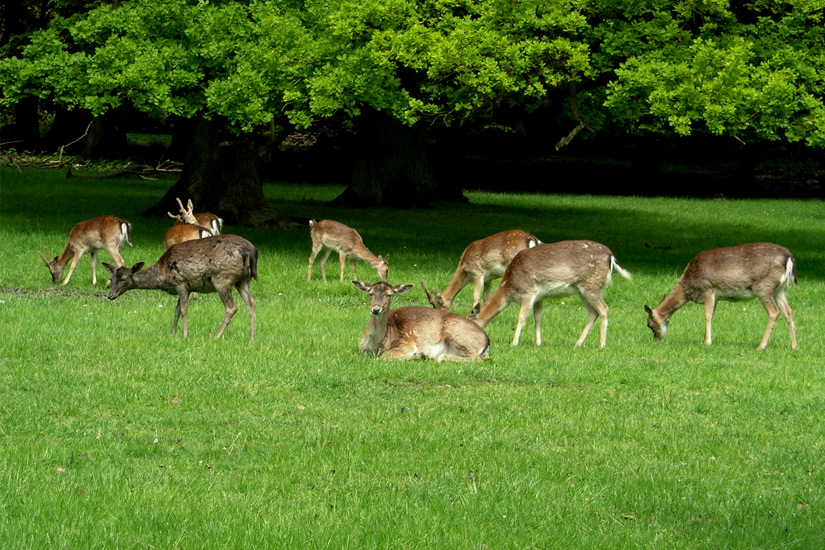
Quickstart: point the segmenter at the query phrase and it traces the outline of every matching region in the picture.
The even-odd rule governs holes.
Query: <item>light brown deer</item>
[[[258,279],[257,271],[258,251],[249,241],[236,235],[220,235],[181,243],[167,250],[153,266],[143,271],[144,262],[140,262],[132,267],[116,267],[103,263],[104,267],[111,273],[111,287],[107,297],[112,301],[130,289],[157,289],[179,296],[171,333],[175,336],[178,319],[182,316],[182,332],[184,338],[188,336],[187,315],[190,293],[196,292],[205,293],[218,292],[225,308],[225,315],[215,337],[220,337],[237,310],[232,295],[232,287],[236,288],[247,307],[250,319],[250,339],[255,338],[255,320],[254,301],[250,292],[250,279]]]
[[[645,307],[648,317],[647,323],[656,340],[664,341],[667,335],[669,320],[674,312],[689,302],[704,304],[705,324],[704,344],[712,345],[711,327],[716,305],[719,300],[740,301],[758,298],[768,313],[769,322],[757,350],[765,350],[780,312],[784,315],[789,327],[791,348],[798,349],[792,312],[787,300],[786,291],[790,282],[797,283],[795,258],[789,250],[776,244],[763,242],[709,250],[700,253],[691,260],[673,290],[655,308]]]
[[[124,219],[114,216],[102,216],[77,223],[71,231],[67,242],[61,254],[50,261],[51,254],[48,248],[45,248],[45,256],[41,251],[37,252],[48,268],[55,284],[59,282],[63,272],[70,259],[72,260],[69,270],[62,285],[67,285],[81,257],[87,253],[91,253],[92,284],[96,286],[96,272],[97,254],[99,250],[106,250],[112,257],[116,265],[120,266],[125,265],[120,252],[125,242],[131,246],[131,224]]]
[[[180,214],[174,214],[167,212],[168,216],[176,220],[177,223],[185,223],[200,226],[209,229],[212,235],[216,235],[221,234],[223,226],[223,220],[217,215],[207,212],[194,213],[191,198],[187,202],[187,207],[184,207],[180,199],[176,197],[180,210]]]
[[[476,305],[469,316],[482,328],[511,303],[520,301],[521,307],[512,345],[518,345],[521,331],[531,310],[534,314],[536,334],[536,346],[541,345],[541,321],[544,299],[568,296],[578,294],[588,311],[589,319],[574,346],[581,347],[598,317],[601,321],[600,330],[600,348],[605,348],[608,323],[608,308],[601,295],[602,288],[609,283],[614,269],[625,279],[630,279],[631,275],[619,266],[610,249],[599,243],[586,240],[573,240],[539,245],[519,252],[513,259],[507,268],[498,287],[489,300],[481,306]]]
[[[212,232],[208,228],[196,225],[183,223],[171,226],[167,231],[164,237],[164,249],[167,250],[172,246],[176,244],[188,241],[200,239],[213,236]]]
[[[405,293],[412,288],[412,284],[390,285],[384,282],[369,284],[358,281],[352,281],[356,288],[370,295],[370,319],[360,341],[360,352],[380,354],[382,358],[391,359],[426,358],[434,359],[440,362],[446,359],[454,361],[481,360],[489,354],[489,339],[483,330],[467,319],[444,310],[437,310],[422,306],[409,306],[390,310],[391,302],[394,295]]]
[[[309,224],[311,228],[312,252],[309,258],[307,282],[311,280],[313,264],[319,253],[323,252],[320,262],[322,278],[326,282],[325,264],[330,254],[334,251],[338,252],[340,263],[340,280],[343,281],[347,258],[350,257],[353,278],[357,278],[356,271],[356,259],[360,259],[375,268],[381,280],[386,282],[389,268],[386,258],[374,255],[364,244],[362,238],[356,230],[341,223],[330,220],[310,220]]]
[[[485,238],[472,242],[462,253],[457,269],[442,293],[433,288],[432,295],[423,282],[421,284],[429,302],[435,309],[450,309],[456,295],[470,282],[474,283],[472,306],[479,304],[482,297],[485,301],[489,298],[493,281],[503,276],[507,266],[515,255],[523,249],[534,247],[542,243],[537,237],[523,230],[511,230],[500,232]]]

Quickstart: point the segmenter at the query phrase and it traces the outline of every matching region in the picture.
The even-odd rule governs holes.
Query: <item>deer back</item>
[[[542,243],[534,235],[522,230],[510,230],[497,233],[488,237],[473,242],[465,250],[458,264],[466,271],[472,273],[485,273],[501,276],[515,255],[522,250],[534,247]]]
[[[740,290],[749,290],[763,282],[778,286],[783,279],[788,267],[788,260],[794,260],[794,256],[787,248],[772,243],[762,242],[709,250],[699,253],[687,266],[679,282],[687,300],[694,301],[701,298],[703,292],[713,289],[723,294],[727,292],[733,293]],[[796,284],[795,262],[790,273],[791,281]]]
[[[435,358],[443,354],[457,355],[459,350],[484,350],[489,347],[489,339],[486,333],[474,323],[463,317],[445,310],[439,310],[423,306],[408,306],[391,310],[388,315],[386,335],[380,345],[382,351],[396,346],[399,342],[413,339],[422,356]]]
[[[194,213],[194,215],[197,225],[210,229],[213,235],[221,234],[223,226],[223,219],[216,215],[208,212]]]
[[[166,250],[175,245],[184,242],[203,238],[213,236],[212,232],[208,228],[196,225],[192,225],[187,223],[180,223],[172,226],[168,229],[164,237],[164,246]]]
[[[243,279],[257,279],[257,267],[258,251],[248,240],[236,235],[217,235],[184,242],[172,247],[163,254],[157,263],[159,276],[173,282],[173,286],[184,285],[193,291],[210,292],[224,285],[231,285]]]
[[[599,290],[609,281],[613,255],[609,248],[599,243],[585,240],[573,240],[538,245],[521,251],[513,258],[504,274],[500,287],[508,288],[512,292],[520,294],[535,292],[537,288],[546,285],[561,285],[574,286],[590,290]]]

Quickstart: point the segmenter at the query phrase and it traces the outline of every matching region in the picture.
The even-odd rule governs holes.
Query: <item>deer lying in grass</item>
[[[768,313],[769,322],[757,350],[765,350],[780,312],[784,315],[789,327],[791,348],[798,349],[792,312],[787,300],[786,291],[790,282],[797,284],[795,257],[789,250],[776,244],[763,242],[709,250],[700,253],[691,260],[673,290],[655,308],[645,307],[648,317],[647,323],[656,340],[664,341],[667,334],[669,321],[673,313],[688,302],[704,304],[706,326],[703,344],[712,345],[711,327],[716,305],[719,300],[740,301],[758,298]]]
[[[215,337],[220,337],[237,310],[231,291],[233,286],[237,289],[249,312],[251,339],[255,338],[255,320],[254,301],[250,293],[250,279],[258,280],[257,271],[258,251],[250,242],[236,235],[220,235],[181,243],[167,250],[153,266],[143,271],[144,262],[136,263],[132,268],[116,267],[103,263],[104,267],[111,273],[111,288],[107,297],[112,301],[129,289],[157,289],[179,296],[171,333],[175,335],[178,319],[182,317],[182,330],[184,338],[188,336],[187,315],[189,297],[192,292],[208,293],[217,291],[225,307],[225,315]]]
[[[503,275],[507,266],[515,255],[522,250],[542,244],[538,238],[527,232],[520,230],[509,230],[500,232],[485,238],[472,242],[462,253],[457,269],[442,293],[434,288],[431,295],[423,281],[421,284],[429,302],[435,309],[450,309],[456,295],[470,282],[474,282],[473,299],[473,306],[480,303],[482,296],[485,301],[489,298],[493,281]]]
[[[340,263],[340,280],[343,281],[347,258],[350,257],[353,278],[357,278],[356,271],[356,259],[360,259],[375,268],[381,280],[386,282],[388,274],[388,265],[386,259],[380,256],[376,256],[365,246],[361,237],[357,231],[341,223],[330,220],[310,220],[309,224],[311,228],[312,250],[309,260],[307,281],[311,280],[313,264],[317,256],[323,251],[320,262],[322,278],[326,282],[325,264],[330,254],[334,251],[338,252]]]
[[[105,249],[111,256],[118,267],[125,265],[120,252],[125,242],[131,246],[131,225],[124,219],[114,216],[102,216],[77,223],[71,231],[67,242],[61,254],[50,261],[51,253],[45,248],[46,255],[39,251],[38,253],[50,271],[54,284],[58,283],[68,262],[72,259],[71,265],[62,286],[67,285],[81,257],[87,253],[91,253],[92,284],[96,286],[96,274],[97,252]]]
[[[523,250],[516,255],[507,268],[498,287],[489,300],[481,306],[477,304],[469,316],[482,328],[512,302],[521,302],[521,307],[512,345],[518,345],[521,331],[531,310],[534,314],[536,334],[536,346],[541,345],[541,320],[544,299],[561,297],[578,294],[589,312],[589,319],[575,345],[580,348],[594,325],[597,317],[601,319],[600,334],[600,348],[605,348],[608,323],[608,308],[601,295],[601,290],[610,280],[614,268],[624,279],[630,279],[631,275],[619,266],[611,251],[604,245],[588,240],[578,240],[543,244]]]
[[[184,207],[180,199],[176,198],[181,212],[177,215],[167,211],[168,216],[176,220],[179,224],[183,223],[200,226],[209,229],[212,235],[216,235],[221,234],[223,226],[223,219],[214,214],[207,212],[194,213],[191,198],[187,202],[187,207]]]
[[[489,339],[483,330],[467,319],[444,310],[436,310],[422,306],[410,306],[389,310],[394,295],[406,293],[414,285],[404,284],[393,286],[383,282],[369,284],[358,281],[352,281],[356,288],[370,295],[370,320],[360,341],[360,352],[378,354],[388,359],[429,358],[440,362],[446,359],[455,361],[480,360],[489,354]]]

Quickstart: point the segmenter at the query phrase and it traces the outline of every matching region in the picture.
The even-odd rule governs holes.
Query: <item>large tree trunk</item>
[[[422,128],[408,126],[386,113],[367,108],[359,119],[354,154],[356,158],[352,180],[342,195],[335,199],[335,203],[362,207],[369,206],[415,207],[430,206],[439,198],[455,198],[441,196],[427,158],[426,137]]]
[[[179,209],[175,199],[179,198],[185,203],[188,198],[192,200],[196,211],[209,211],[222,217],[227,224],[251,226],[293,226],[301,222],[278,214],[270,207],[263,193],[263,186],[258,172],[260,160],[253,142],[241,136],[230,136],[226,131],[226,124],[222,121],[198,119],[192,126],[192,134],[180,178],[156,204],[145,212],[146,215],[166,216],[166,212],[177,213]]]

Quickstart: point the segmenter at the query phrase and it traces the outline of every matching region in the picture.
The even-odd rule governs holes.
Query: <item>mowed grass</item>
[[[490,323],[491,358],[481,363],[389,362],[358,354],[358,340],[368,318],[366,295],[339,279],[336,255],[327,263],[328,282],[306,280],[310,230],[226,227],[258,246],[260,281],[251,285],[258,313],[258,337],[250,343],[248,315],[242,305],[221,340],[212,339],[224,311],[217,295],[202,295],[189,308],[189,339],[169,336],[176,298],[156,291],[131,291],[110,303],[100,280],[93,289],[88,256],[82,259],[67,288],[54,286],[36,251],[46,246],[57,255],[75,222],[104,214],[120,215],[132,221],[134,247],[122,251],[127,264],[157,261],[169,220],[140,216],[173,181],[65,179],[56,172],[1,169],[0,179],[0,547],[16,548],[819,548],[825,538],[825,387],[823,338],[825,311],[825,208],[819,200],[726,200],[466,193],[471,202],[428,210],[336,209],[325,204],[341,187],[267,184],[266,191],[275,208],[295,216],[336,219],[357,228],[374,254],[390,254],[390,281],[445,287],[466,244],[500,230],[522,227],[547,242],[584,237],[607,244],[634,280],[616,278],[604,294],[611,309],[607,349],[599,350],[597,328],[580,350],[572,347],[587,318],[578,298],[547,302],[541,348],[534,347],[531,320],[517,348],[510,347],[518,309],[513,305]],[[756,351],[767,320],[759,302],[720,303],[714,322],[714,346],[703,347],[703,308],[690,304],[674,315],[666,344],[653,342],[642,305],[654,305],[676,282],[686,263],[702,249],[765,240],[788,246],[797,256],[800,286],[789,289],[800,347],[791,351],[786,323],[780,318],[767,351]],[[394,300],[396,306],[426,303],[418,288]],[[453,310],[467,313],[471,289],[462,292]],[[374,269],[359,263],[359,279],[376,281]]]

